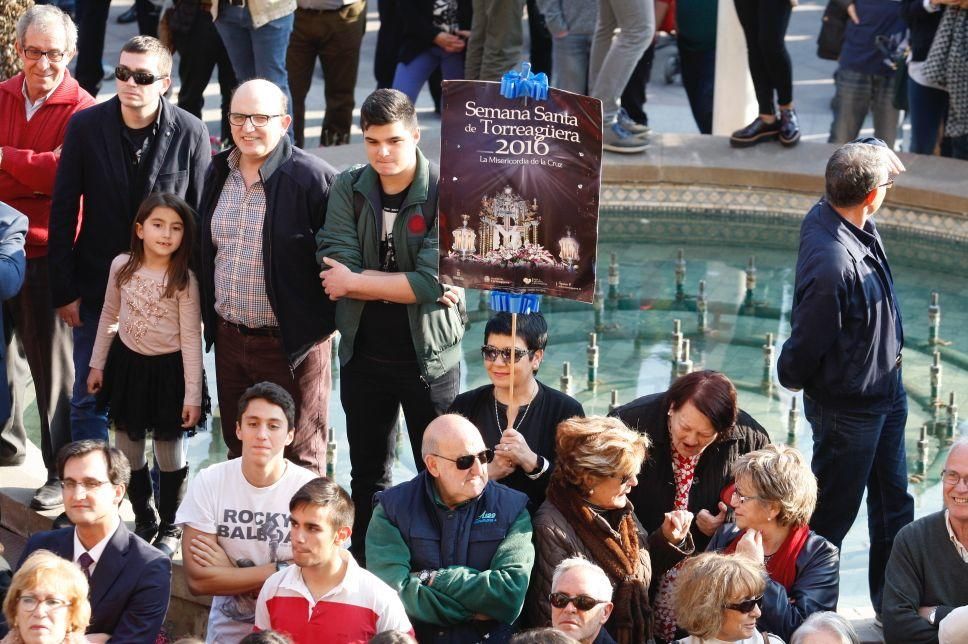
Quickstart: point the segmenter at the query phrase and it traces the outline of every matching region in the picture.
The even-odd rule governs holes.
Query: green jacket
[[[396,245],[396,258],[399,269],[405,274],[416,297],[417,303],[407,305],[412,339],[422,375],[429,380],[436,379],[459,363],[461,355],[461,340],[465,329],[466,311],[463,298],[457,307],[447,307],[437,302],[443,292],[438,276],[438,229],[436,215],[428,232],[423,224],[424,207],[436,208],[436,204],[427,205],[430,163],[418,149],[416,174],[393,226],[393,239],[407,241]],[[382,210],[379,176],[370,165],[360,171],[358,166],[340,173],[331,187],[325,223],[316,235],[317,249],[316,257],[321,266],[324,257],[332,257],[355,272],[380,269],[379,244],[380,219]],[[341,365],[346,365],[352,358],[356,334],[365,301],[343,298],[338,301],[336,309],[336,325],[341,335],[339,354]],[[357,219],[354,209],[354,192],[363,195],[363,210]],[[415,213],[420,217],[414,219],[415,225],[408,225]]]

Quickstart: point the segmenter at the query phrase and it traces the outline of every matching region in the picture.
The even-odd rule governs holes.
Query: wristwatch
[[[541,473],[545,466],[545,460],[542,455],[538,454],[536,461],[536,467],[532,471],[528,472],[528,476],[536,476]]]
[[[928,617],[928,620],[931,625],[936,625],[936,616],[937,608],[933,608]]]
[[[421,585],[428,585],[433,575],[434,571],[430,570],[422,570],[418,575],[418,580]]]

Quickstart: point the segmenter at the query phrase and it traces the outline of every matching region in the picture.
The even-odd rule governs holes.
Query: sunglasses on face
[[[534,356],[535,350],[514,349],[508,348],[500,349],[490,345],[483,345],[481,349],[482,356],[485,361],[491,362],[495,362],[499,355],[506,364],[511,363],[512,355],[513,350],[513,362],[517,363],[527,355],[530,358]]]
[[[744,614],[747,614],[753,611],[755,607],[761,607],[763,602],[763,595],[762,595],[748,599],[738,603],[732,604],[726,604],[724,608],[737,611]]]
[[[569,596],[563,592],[550,593],[549,600],[552,606],[558,609],[565,609],[569,603],[573,604],[577,610],[584,612],[590,610],[599,604],[606,603],[606,600],[597,600],[590,596],[582,594],[575,596]]]
[[[431,454],[434,456],[455,463],[457,470],[470,470],[476,458],[483,466],[492,462],[494,457],[494,450],[489,448],[477,454],[472,454],[464,455],[454,459],[437,454]]]
[[[145,86],[150,85],[162,79],[168,78],[168,76],[157,75],[147,72],[137,71],[133,71],[124,66],[120,65],[115,68],[114,74],[116,79],[122,82],[126,82],[133,77],[135,84]]]

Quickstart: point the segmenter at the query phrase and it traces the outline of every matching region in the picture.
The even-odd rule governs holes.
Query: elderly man
[[[25,392],[29,380],[33,381],[41,432],[40,446],[48,479],[31,500],[31,507],[45,511],[61,504],[61,491],[56,472],[56,453],[71,440],[70,405],[74,377],[71,329],[57,317],[51,304],[47,252],[48,226],[55,177],[68,122],[73,114],[95,104],[94,99],[78,85],[67,69],[76,49],[77,29],[68,15],[54,6],[40,5],[29,8],[18,22],[15,48],[24,70],[0,85],[0,200],[28,216],[29,224],[26,243],[27,271],[23,289],[5,303],[6,317],[14,328],[6,354],[8,379],[12,398],[12,413],[0,432],[0,466],[23,463],[27,438],[23,416],[26,405]]]
[[[598,566],[585,559],[576,557],[563,560],[554,570],[550,596],[552,625],[554,629],[566,634],[582,644],[615,644],[615,641],[603,627],[611,614],[614,605],[611,600],[613,588],[607,574]]]
[[[962,437],[951,447],[942,474],[944,510],[921,518],[907,526],[898,533],[885,575],[884,608],[883,618],[885,639],[888,644],[933,644],[945,639],[945,631],[965,633],[968,628],[968,611],[963,607],[968,606],[968,437]]]
[[[335,328],[334,309],[317,278],[314,239],[325,218],[329,189],[336,172],[329,164],[292,146],[285,134],[291,122],[283,90],[264,79],[243,82],[233,96],[229,118],[236,147],[213,157],[199,211],[202,218],[200,279],[206,346],[215,345],[216,375],[222,432],[231,459],[240,456],[242,444],[235,432],[237,402],[244,391],[260,380],[278,383],[295,399],[297,407],[294,441],[286,448],[286,458],[317,473],[325,472],[326,436],[330,382],[331,334]]]
[[[874,612],[881,613],[884,570],[896,533],[913,519],[913,499],[907,491],[907,470],[904,437],[908,403],[901,376],[902,325],[899,305],[883,243],[872,219],[904,166],[882,141],[869,137],[836,149],[826,167],[826,196],[813,207],[802,223],[789,339],[783,345],[777,367],[780,382],[789,389],[804,391],[804,410],[813,430],[812,469],[818,480],[818,503],[810,528],[839,548],[855,519],[866,487],[870,538],[869,585]]]
[[[481,435],[474,425],[461,416],[448,414],[431,421],[423,435],[422,454],[426,469],[411,480],[379,493],[367,534],[368,568],[399,593],[421,643],[507,642],[512,634],[512,625],[522,610],[534,556],[531,521],[526,508],[528,496],[488,480],[487,465],[493,458],[493,450],[485,448]]]

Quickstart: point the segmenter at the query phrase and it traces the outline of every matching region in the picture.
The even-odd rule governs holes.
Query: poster
[[[440,282],[475,289],[527,292],[591,302],[594,295],[602,147],[602,116],[600,100],[551,88],[547,100],[524,98],[508,99],[501,95],[499,82],[449,81],[443,83],[439,202]]]

